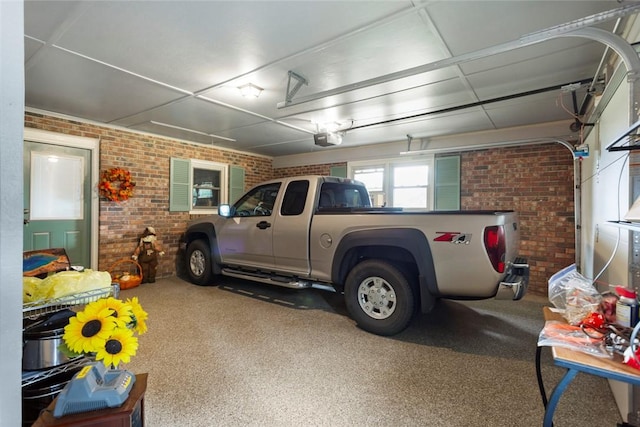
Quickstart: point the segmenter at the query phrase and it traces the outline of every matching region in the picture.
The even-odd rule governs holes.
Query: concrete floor
[[[535,353],[538,335],[543,325],[541,308],[549,303],[543,298],[530,296],[519,302],[490,300],[473,302],[441,301],[432,313],[419,316],[409,328],[395,337],[381,337],[360,330],[348,316],[341,295],[313,289],[292,290],[226,278],[216,287],[198,287],[175,277],[123,291],[121,298],[137,296],[149,316],[149,332],[141,337],[138,353],[126,367],[135,373],[149,373],[145,412],[146,425],[151,427],[194,426],[541,426],[544,414],[535,375]],[[575,379],[561,400],[555,416],[555,426],[615,426],[621,419],[606,380],[582,374]],[[543,373],[548,394],[564,372],[553,365],[549,352],[543,348]]]

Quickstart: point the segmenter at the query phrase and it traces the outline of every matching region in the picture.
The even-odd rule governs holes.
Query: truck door
[[[280,210],[276,216],[277,225],[274,229],[273,236],[273,243],[275,263],[278,270],[302,276],[308,275],[310,271],[309,258],[309,229],[313,206],[313,202],[309,198],[309,180],[295,180],[289,182],[285,190]]]
[[[220,223],[221,227],[216,229],[218,245],[223,263],[242,266],[261,267],[268,269],[273,269],[274,263],[272,239],[274,227],[275,212],[271,212],[275,206],[281,183],[277,182],[263,185],[255,188],[244,196],[234,204],[234,214]]]

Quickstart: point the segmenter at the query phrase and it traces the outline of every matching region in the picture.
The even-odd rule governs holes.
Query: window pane
[[[48,154],[32,153],[31,176],[30,219],[34,220],[73,219],[83,219],[83,187],[84,163],[82,157],[71,157],[53,156]]]
[[[384,168],[372,168],[370,169],[362,169],[354,171],[354,179],[363,182],[369,191],[383,191],[384,173]]]
[[[285,216],[300,215],[304,210],[306,199],[308,193],[309,181],[305,180],[303,181],[292,181],[287,187],[282,203],[281,214]]]
[[[211,208],[219,205],[220,201],[220,189],[221,173],[217,170],[202,169],[194,168],[193,173],[192,206],[195,208]]]
[[[246,194],[234,204],[236,216],[252,216],[271,215],[280,186],[280,183],[274,183],[261,186]]]
[[[393,190],[393,201],[394,207],[421,208],[427,208],[427,187],[419,187],[417,188],[397,188]]]
[[[424,165],[413,165],[409,166],[395,166],[393,170],[394,176],[394,187],[403,187],[426,186],[428,183],[428,166]]]

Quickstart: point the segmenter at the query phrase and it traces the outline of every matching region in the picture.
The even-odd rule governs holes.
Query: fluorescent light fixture
[[[258,98],[261,93],[263,90],[263,88],[257,86],[251,83],[248,83],[244,85],[239,87],[238,88],[243,96],[247,98]]]
[[[155,121],[150,121],[150,123],[160,126],[166,127],[170,128],[184,131],[192,133],[211,137],[228,141],[232,142],[236,142],[236,140],[231,138],[219,136],[214,134],[209,134],[205,132],[190,129],[164,123]]]

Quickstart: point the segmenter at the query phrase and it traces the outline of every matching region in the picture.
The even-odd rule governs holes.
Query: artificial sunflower
[[[133,327],[138,334],[144,334],[147,330],[146,321],[148,317],[148,313],[143,310],[139,302],[137,297],[127,299],[126,303],[131,309],[133,315],[132,318]]]
[[[112,297],[100,299],[89,304],[89,306],[93,306],[99,309],[108,308],[112,310],[111,316],[115,318],[117,328],[124,328],[133,322],[133,314],[131,305],[125,303],[121,300]]]
[[[133,331],[129,329],[115,329],[109,337],[99,349],[97,349],[96,356],[96,360],[102,360],[105,366],[111,366],[116,367],[121,363],[129,363],[131,356],[135,356],[138,346],[138,338],[133,335]]]
[[[116,326],[116,321],[112,315],[112,309],[106,307],[92,306],[88,305],[83,311],[78,313],[73,317],[69,319],[69,324],[65,327],[63,336],[65,343],[70,350],[77,353],[91,353],[97,351],[97,348],[102,347]]]
[[[69,324],[64,328],[63,343],[59,346],[59,350],[71,357],[84,354],[102,362],[107,367],[111,366],[116,367],[122,363],[128,363],[136,353],[138,346],[137,334],[145,333],[147,329],[146,321],[149,315],[142,309],[137,297],[130,298],[125,302],[115,298],[109,297],[86,304],[85,309],[69,319]]]

